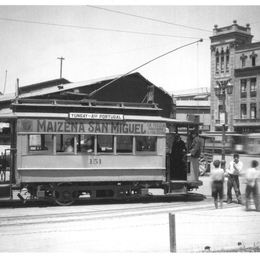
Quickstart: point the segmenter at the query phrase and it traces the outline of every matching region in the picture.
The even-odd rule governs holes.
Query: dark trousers
[[[213,181],[212,186],[212,196],[216,202],[218,199],[218,197],[221,201],[223,198],[223,181]]]
[[[256,185],[252,187],[252,186],[247,185],[246,188],[246,193],[245,191],[246,199],[246,209],[249,209],[250,199],[251,193],[253,196],[253,198],[256,209],[258,210],[259,206],[257,187]]]
[[[232,201],[232,189],[233,187],[238,201],[239,202],[241,202],[241,195],[239,181],[239,177],[236,175],[230,175],[228,176],[227,189],[227,201]]]
[[[170,176],[170,180],[187,180],[187,174],[186,163],[183,157],[173,156],[171,157]]]

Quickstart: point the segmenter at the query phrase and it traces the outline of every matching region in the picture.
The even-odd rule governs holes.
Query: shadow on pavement
[[[189,193],[187,194],[162,195],[149,195],[141,197],[134,197],[124,198],[110,199],[112,198],[104,199],[105,198],[99,199],[86,199],[78,200],[71,206],[93,205],[120,204],[143,203],[175,202],[201,201],[207,198],[203,194],[193,193]],[[19,200],[2,200],[0,203],[0,208],[17,208],[40,207],[61,207],[50,201],[38,201],[40,200],[35,201],[29,200],[24,203]]]

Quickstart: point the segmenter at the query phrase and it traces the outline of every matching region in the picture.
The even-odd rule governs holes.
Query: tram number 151
[[[89,160],[89,164],[92,165],[101,165],[101,159],[99,158],[90,158]]]

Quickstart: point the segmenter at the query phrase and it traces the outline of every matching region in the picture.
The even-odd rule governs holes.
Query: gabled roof
[[[56,79],[48,81],[30,85],[24,86],[19,89],[19,98],[30,98],[57,93],[69,92],[70,90],[74,92],[77,89],[84,87],[84,92],[87,97],[87,95],[91,96],[94,92],[95,94],[104,88],[103,86],[116,79],[120,80],[129,77],[136,77],[144,81],[148,85],[154,85],[139,73],[137,72],[121,77],[124,75],[117,75],[106,77],[95,79],[73,83],[64,78],[60,79]],[[4,95],[0,97],[0,102],[6,101],[14,99],[14,94],[8,96],[8,97]],[[171,95],[162,88],[156,87],[162,92],[170,96]],[[109,87],[109,85],[106,86]]]

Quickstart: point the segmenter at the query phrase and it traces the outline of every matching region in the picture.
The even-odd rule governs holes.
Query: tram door
[[[0,198],[12,198],[12,186],[15,182],[15,177],[14,173],[15,169],[15,158],[16,154],[15,143],[16,138],[15,137],[15,121],[7,122],[1,122],[0,120]]]
[[[188,168],[186,152],[187,154],[187,147],[185,143],[186,140],[182,140],[187,138],[185,138],[175,133],[168,133],[166,136],[167,148],[166,157],[167,181],[182,180],[187,180],[187,170]],[[175,139],[179,139],[178,141]]]

